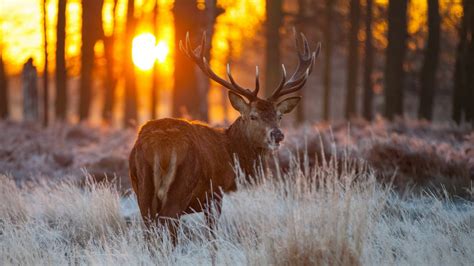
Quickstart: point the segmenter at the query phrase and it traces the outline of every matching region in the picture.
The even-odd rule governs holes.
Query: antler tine
[[[200,47],[199,45],[196,49],[200,48],[200,57],[203,58],[204,58],[204,55],[205,49],[204,49],[206,41],[206,32],[204,31],[202,35]]]
[[[186,35],[185,40],[186,50],[189,54],[191,45],[190,39],[189,32],[187,32]]]
[[[250,92],[249,90],[242,87],[237,84],[234,79],[231,73],[231,70],[229,62],[227,65],[227,74],[228,78],[233,86],[239,90],[242,91],[246,91]]]
[[[287,77],[286,69],[284,65],[284,64],[281,65],[282,69],[282,78],[277,88],[273,91],[272,96],[268,99],[273,99],[273,95],[278,95],[283,88],[286,82],[286,75]],[[275,99],[276,101],[276,98]]]
[[[296,51],[298,56],[298,63],[295,71],[287,81],[283,81],[272,94],[269,99],[275,101],[280,97],[287,94],[294,92],[302,88],[306,82],[309,75],[312,71],[316,56],[319,54],[320,48],[320,44],[318,44],[315,52],[311,52],[309,44],[304,34],[300,32],[300,39],[298,35],[293,27],[293,32],[295,40]],[[301,39],[303,43],[301,46]]]
[[[256,75],[255,86],[255,90],[253,92],[254,95],[257,96],[260,88],[259,77],[259,69],[257,65],[256,68]]]
[[[253,94],[248,90],[241,87],[236,84],[231,75],[230,74],[229,78],[231,81],[231,83],[228,82],[219,77],[210,67],[205,57],[203,57],[203,59],[205,63],[205,71],[204,71],[208,76],[210,78],[228,89],[247,98],[247,99],[252,100],[254,99]]]
[[[315,52],[313,52],[314,60],[319,57],[319,56],[321,49],[321,42],[318,42],[317,47]]]
[[[226,88],[232,91],[245,97],[249,100],[252,101],[256,99],[256,93],[249,90],[243,88],[236,83],[230,73],[230,67],[228,67],[228,76],[231,83],[221,78],[211,69],[207,60],[204,55],[206,43],[206,33],[204,32],[201,40],[201,44],[193,50],[192,47],[188,31],[186,34],[185,45],[180,40],[179,46],[186,56],[192,60],[208,77],[221,85]]]
[[[280,96],[292,93],[297,91],[303,87],[307,81],[307,79],[309,75],[310,72],[308,68],[307,70],[303,76],[302,80],[301,78],[299,82],[300,83],[293,83],[295,84],[291,87],[288,87]]]
[[[311,56],[311,52],[310,49],[309,44],[306,37],[303,33],[300,33],[301,36],[303,40],[303,54],[306,59],[307,56]]]

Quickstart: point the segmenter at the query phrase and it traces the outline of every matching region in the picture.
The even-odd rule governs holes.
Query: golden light
[[[164,42],[162,39],[157,45],[155,49],[155,55],[158,62],[163,63],[166,59],[166,58],[169,53],[169,49],[168,45],[165,40]]]
[[[156,58],[155,53],[155,44],[156,40],[153,34],[148,33],[144,33],[137,36],[133,39],[132,48],[132,56],[133,62],[136,66],[142,70],[150,70],[153,66]]]
[[[145,71],[150,70],[153,66],[156,60],[160,63],[165,62],[166,58],[169,53],[169,49],[168,44],[164,41],[159,41],[155,47],[156,40],[154,35],[150,33],[144,33],[135,37],[133,41],[132,50],[132,58],[135,65],[140,69]]]

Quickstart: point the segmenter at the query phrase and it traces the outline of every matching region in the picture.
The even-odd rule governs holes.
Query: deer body
[[[301,97],[291,97],[278,101],[281,96],[295,92],[303,87],[310,72],[320,46],[316,52],[311,53],[307,42],[303,34],[304,48],[303,53],[298,50],[299,61],[297,69],[290,79],[286,81],[286,69],[282,66],[283,77],[279,85],[268,99],[257,98],[259,87],[258,69],[257,67],[256,87],[253,91],[240,87],[233,79],[228,65],[227,71],[229,82],[218,77],[210,68],[203,54],[205,43],[205,34],[201,45],[192,52],[188,35],[185,49],[181,44],[181,49],[214,81],[229,89],[229,99],[233,108],[240,112],[240,116],[228,129],[216,129],[202,123],[170,118],[150,121],[141,128],[129,158],[131,184],[136,194],[141,214],[147,226],[155,222],[168,224],[169,218],[174,218],[176,222],[182,214],[197,211],[204,211],[206,220],[211,229],[215,226],[213,217],[218,216],[221,206],[222,192],[228,192],[236,189],[235,173],[233,167],[235,157],[246,175],[253,175],[258,163],[265,163],[266,157],[278,148],[284,137],[280,129],[280,121],[283,115],[290,112],[298,103]],[[216,215],[210,215],[210,199],[214,199]],[[177,225],[168,226],[175,241]]]
[[[236,189],[233,166],[233,158],[234,154],[243,159],[241,167],[247,170],[253,169],[253,165],[247,165],[265,153],[253,148],[251,143],[242,138],[237,125],[226,130],[211,128],[205,124],[176,119],[161,119],[148,122],[141,129],[134,147],[129,157],[131,179],[133,188],[136,193],[139,206],[142,216],[147,217],[154,217],[158,214],[164,217],[179,218],[180,215],[193,211],[201,211],[211,196],[211,190],[216,193],[231,191]],[[237,140],[239,145],[235,145]]]

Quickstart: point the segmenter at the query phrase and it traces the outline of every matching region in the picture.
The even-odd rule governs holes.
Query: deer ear
[[[243,98],[239,95],[231,91],[228,91],[228,94],[232,107],[241,113],[241,114],[246,112],[247,111],[249,106]]]
[[[280,113],[285,114],[291,112],[297,105],[301,99],[301,97],[297,96],[299,97],[293,97],[287,98],[283,100],[277,104],[277,109]]]

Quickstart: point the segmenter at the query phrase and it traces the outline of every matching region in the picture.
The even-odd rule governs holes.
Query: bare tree
[[[211,58],[212,42],[216,20],[217,17],[225,11],[217,6],[217,0],[206,0],[206,6],[205,15],[206,19],[205,24],[207,40],[209,44],[205,51],[206,58],[212,59]],[[211,84],[209,79],[204,75],[200,72],[198,72],[204,80],[204,86],[201,88],[200,93],[202,101],[200,107],[200,116],[204,121],[208,121],[208,103],[207,98]]]
[[[467,1],[469,6],[468,9],[469,26],[471,37],[469,47],[468,45],[466,72],[468,79],[466,90],[466,97],[464,98],[465,114],[466,120],[474,125],[474,103],[473,105],[474,99],[474,1]]]
[[[385,116],[389,119],[393,119],[395,116],[403,114],[403,95],[404,79],[405,75],[403,67],[403,63],[405,58],[407,47],[407,6],[408,0],[389,0],[388,9],[388,45],[386,51],[385,85],[384,95],[385,101]]]
[[[92,92],[92,77],[94,62],[94,46],[97,40],[103,37],[102,18],[102,12],[103,0],[82,0],[82,29],[81,31],[82,35],[81,58],[81,74],[79,96],[79,118],[81,121],[87,119],[89,115]]]
[[[3,57],[0,50],[0,118],[3,119],[7,118],[9,114],[9,110],[8,108],[9,104],[8,97],[8,83],[7,76],[3,60]]]
[[[365,28],[366,35],[365,44],[365,53],[363,81],[364,83],[363,106],[363,114],[364,118],[370,121],[373,117],[372,107],[373,95],[373,84],[372,80],[373,64],[374,57],[373,36],[372,30],[373,6],[373,0],[366,0]]]
[[[303,32],[306,32],[304,28],[305,24],[306,17],[306,13],[308,6],[308,2],[305,0],[298,0],[298,11],[296,16],[296,20],[298,25],[298,29]],[[299,104],[296,108],[296,121],[299,125],[300,124],[304,123],[305,119],[305,99],[306,99],[304,90],[301,93],[301,97],[302,97]]]
[[[48,81],[49,77],[48,76],[49,71],[48,68],[48,51],[47,28],[47,0],[43,0],[43,31],[44,37],[43,35],[44,41],[44,59],[43,82],[43,126],[47,127],[49,120],[48,122],[49,104]]]
[[[467,0],[463,0],[463,15],[460,21],[459,34],[459,42],[457,47],[455,68],[454,77],[453,107],[452,117],[455,122],[460,123],[462,118],[462,115],[464,111],[464,107],[463,103],[465,96],[465,91],[467,87],[466,59],[468,42],[467,38],[468,36],[468,14],[469,12],[468,7]]]
[[[113,21],[112,32],[108,35],[103,37],[104,47],[105,52],[104,53],[106,64],[105,63],[106,71],[105,83],[104,98],[104,103],[102,113],[102,118],[109,123],[112,119],[113,114],[113,110],[115,103],[115,91],[117,80],[114,70],[115,62],[114,58],[116,23],[115,14],[118,0],[114,0],[113,4],[112,13]]]
[[[159,100],[159,96],[157,80],[158,70],[158,66],[156,60],[154,62],[152,73],[152,82],[150,102],[150,118],[152,119],[156,119],[157,117],[157,103]],[[157,45],[158,39],[158,27],[157,23],[158,13],[158,0],[155,0],[154,6],[153,9],[152,23],[153,27],[153,32],[156,39],[156,41],[155,45]]]
[[[66,34],[65,30],[66,20],[66,6],[67,0],[58,0],[58,5],[57,24],[56,31],[57,29],[56,52],[56,91],[55,110],[56,118],[62,120],[66,119],[67,95],[67,76],[65,54],[65,40]]]
[[[132,58],[132,46],[134,35],[135,35],[136,19],[134,15],[134,0],[128,0],[127,9],[126,34],[125,57],[125,94],[124,101],[125,99],[124,110],[124,125],[128,127],[134,126],[138,118],[137,111],[137,93],[135,75],[135,71]]]
[[[201,102],[200,96],[195,67],[191,64],[187,60],[185,55],[177,50],[175,53],[175,68],[174,77],[173,102],[173,116],[178,117],[189,116],[187,117],[199,118]],[[199,21],[197,8],[194,1],[184,0],[176,0],[173,11],[174,12],[175,30],[175,47],[179,47],[179,41],[185,37],[187,32],[194,32],[198,29],[196,21]]]
[[[421,89],[419,97],[420,99],[420,104],[418,112],[419,118],[423,118],[428,120],[432,120],[433,110],[433,105],[436,88],[436,74],[439,60],[440,38],[440,23],[441,21],[439,11],[439,0],[427,0],[428,4],[428,39],[424,54],[424,59],[421,74]]]
[[[280,79],[281,75],[281,71],[280,44],[280,37],[279,33],[282,22],[283,17],[282,8],[282,0],[266,0],[266,36],[265,79],[265,90],[264,92],[267,97],[271,92],[271,88],[275,87],[278,83]]]
[[[324,57],[323,88],[324,89],[323,96],[323,120],[329,121],[330,117],[331,99],[331,78],[332,74],[331,69],[332,49],[333,43],[332,28],[333,10],[334,0],[326,0],[325,10],[326,20],[325,18],[324,37]]]
[[[360,20],[360,0],[351,0],[350,5],[350,20],[349,47],[347,80],[346,89],[347,87],[346,99],[345,114],[346,120],[357,115],[357,93],[358,81],[359,59],[359,45],[358,36]]]

